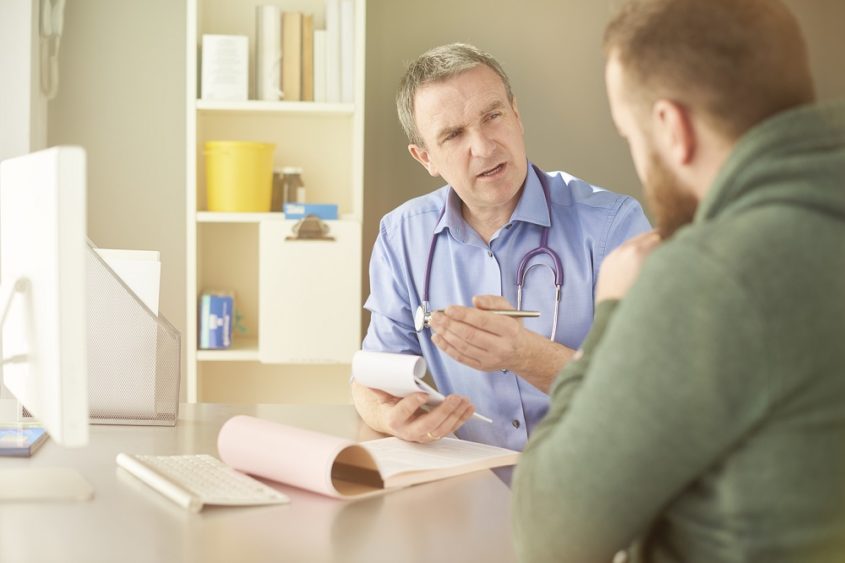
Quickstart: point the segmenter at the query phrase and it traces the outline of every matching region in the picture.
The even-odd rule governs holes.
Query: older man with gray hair
[[[375,429],[410,441],[429,442],[454,432],[462,438],[520,450],[548,407],[548,390],[556,374],[581,343],[592,322],[594,286],[598,269],[607,253],[627,239],[650,228],[636,200],[602,190],[563,172],[546,173],[526,159],[522,120],[506,73],[493,57],[472,46],[455,43],[428,50],[408,67],[397,97],[398,114],[409,139],[408,152],[430,175],[442,177],[449,185],[408,202],[384,217],[370,262],[371,294],[365,305],[373,316],[363,346],[364,350],[423,355],[438,388],[447,398],[441,405],[424,411],[425,395],[417,394],[400,399],[353,382],[353,400],[363,419]],[[490,312],[516,306],[541,312],[539,318],[522,320]],[[415,314],[431,313],[430,328],[415,326]],[[493,422],[470,418],[475,409]]]

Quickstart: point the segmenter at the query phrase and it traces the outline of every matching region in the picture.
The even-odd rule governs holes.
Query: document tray
[[[91,424],[175,425],[178,409],[181,362],[180,333],[163,316],[154,314],[108,265],[89,242],[87,256],[87,308],[89,405]]]

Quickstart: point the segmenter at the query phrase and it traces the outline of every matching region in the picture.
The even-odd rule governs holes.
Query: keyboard
[[[200,454],[182,455],[138,455],[119,453],[116,460],[118,465],[154,489],[181,506],[193,512],[199,512],[205,505],[248,506],[288,503],[290,499],[285,495],[249,476],[237,471],[211,455]]]

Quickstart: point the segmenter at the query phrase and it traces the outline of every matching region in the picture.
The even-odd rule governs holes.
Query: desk
[[[334,500],[290,487],[277,487],[292,498],[289,505],[247,508],[207,508],[197,515],[183,510],[117,467],[114,459],[119,452],[159,454],[216,453],[216,436],[221,425],[234,414],[246,414],[358,440],[379,437],[361,422],[352,406],[181,404],[177,427],[92,426],[89,446],[79,449],[64,449],[48,440],[30,459],[0,458],[0,468],[31,465],[73,467],[82,473],[96,489],[92,502],[0,504],[0,563],[191,562],[249,563],[254,561],[315,562],[476,562],[493,563],[517,560],[510,538],[510,490],[489,470],[396,491],[374,498],[351,502]]]

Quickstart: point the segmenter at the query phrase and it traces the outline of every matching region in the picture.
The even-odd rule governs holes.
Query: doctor
[[[371,311],[371,323],[362,346],[364,350],[423,355],[437,386],[448,399],[428,412],[421,409],[426,397],[420,393],[400,399],[352,382],[352,398],[361,417],[375,430],[415,442],[430,442],[455,431],[462,438],[520,450],[548,407],[548,391],[557,372],[567,363],[591,327],[595,279],[605,255],[625,240],[650,228],[639,204],[634,199],[598,189],[563,172],[546,173],[526,160],[523,124],[506,75],[496,59],[468,44],[450,44],[429,50],[408,67],[397,97],[398,115],[409,140],[409,152],[432,176],[444,178],[449,185],[404,204],[383,218],[370,263],[371,294],[364,306]],[[524,282],[520,307],[540,311],[539,318],[517,319],[489,313],[486,309],[513,309],[517,301],[517,284]],[[432,312],[430,327],[417,332],[414,315],[419,308]],[[475,409],[494,423],[470,417]]]

